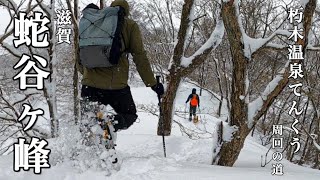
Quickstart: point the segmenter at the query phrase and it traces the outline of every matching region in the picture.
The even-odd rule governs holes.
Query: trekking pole
[[[164,130],[164,126],[163,117],[161,105],[161,98],[159,94],[156,95],[158,95],[159,107],[159,117],[161,129],[163,143],[164,157],[166,157],[166,150],[165,141]],[[160,83],[160,76],[156,76],[157,84]]]
[[[184,117],[185,121],[187,118],[187,103],[185,103],[185,107],[184,112],[185,116]]]

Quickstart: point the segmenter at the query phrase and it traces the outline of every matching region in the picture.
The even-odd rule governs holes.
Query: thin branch
[[[50,17],[54,14],[51,13],[51,8],[50,8],[42,2],[44,1],[42,0],[36,0],[38,5],[39,5],[39,6],[45,13],[48,17]]]
[[[308,137],[312,139],[313,144],[316,149],[320,152],[320,145],[316,142],[316,138],[318,138],[316,135],[312,134],[311,134],[308,132],[307,131],[302,125],[301,128],[304,132],[305,132]]]
[[[210,89],[203,87],[201,87],[203,89],[210,93],[211,95],[219,101],[221,102],[220,98],[217,97],[214,92],[213,93]],[[188,81],[186,82],[194,85],[198,87],[199,87],[201,86],[199,85],[198,84],[191,81]]]

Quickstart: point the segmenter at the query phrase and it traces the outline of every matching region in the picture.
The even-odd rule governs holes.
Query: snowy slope
[[[271,163],[264,167],[260,167],[261,155],[264,155],[268,149],[255,142],[253,138],[248,138],[237,162],[234,167],[228,167],[214,166],[210,165],[211,161],[212,138],[207,138],[196,140],[191,140],[186,136],[182,136],[179,128],[175,123],[171,137],[166,137],[167,153],[167,158],[163,158],[162,137],[156,136],[157,122],[157,117],[145,112],[139,111],[139,120],[129,130],[118,132],[117,150],[121,163],[121,170],[112,174],[110,177],[106,177],[103,171],[98,169],[92,168],[81,171],[77,168],[69,161],[62,162],[48,169],[43,169],[41,175],[34,175],[32,170],[28,172],[21,171],[18,173],[13,172],[13,156],[0,156],[0,180],[96,180],[103,180],[107,179],[114,180],[166,180],[175,179],[192,180],[196,179],[203,180],[235,180],[253,180],[257,179],[262,180],[270,180],[274,179],[289,180],[320,180],[320,171],[307,168],[295,165],[284,160],[280,161],[284,164],[284,175],[280,177],[272,176]],[[205,93],[201,98],[202,111],[211,115],[202,114],[201,117],[207,121],[205,125],[200,123],[198,127],[177,115],[175,119],[190,129],[199,130],[206,126],[209,132],[204,137],[210,136],[210,132],[214,132],[214,122],[218,121],[213,114],[214,110],[209,110],[209,105],[216,105],[217,101]],[[133,96],[138,106],[142,104],[147,105],[157,105],[157,99],[154,93],[150,89],[138,87],[139,88],[132,88]],[[193,87],[185,84],[180,88],[176,103],[176,110],[185,109],[184,101]],[[66,135],[65,144],[72,144],[70,135]],[[63,146],[57,148],[63,149]],[[49,160],[54,162],[54,159]]]

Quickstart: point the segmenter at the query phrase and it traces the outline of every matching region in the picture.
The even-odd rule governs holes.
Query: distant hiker
[[[98,119],[100,125],[104,131],[104,137],[108,137],[105,141],[107,149],[114,149],[117,130],[124,130],[130,127],[137,119],[136,108],[128,83],[129,62],[126,54],[131,53],[133,60],[142,79],[145,85],[160,95],[164,95],[164,89],[161,83],[157,84],[144,48],[138,24],[129,18],[129,6],[126,0],[116,0],[111,3],[111,7],[100,9],[94,4],[89,4],[83,11],[83,16],[80,21],[79,27],[80,51],[80,60],[78,67],[83,76],[81,94],[81,111],[82,117],[80,127],[83,134],[85,134],[84,141],[87,144],[92,144],[92,133],[90,129],[90,124],[95,123],[95,119]],[[113,116],[107,116],[113,120],[103,124],[103,114],[99,110],[97,105],[110,105],[117,114]]]
[[[196,90],[194,87],[192,90],[192,94],[189,95],[187,100],[186,102],[187,104],[189,100],[190,102],[189,117],[189,121],[193,120],[192,119],[192,115],[193,115],[195,119],[196,115],[197,106],[200,107],[200,100],[198,94],[196,94]]]

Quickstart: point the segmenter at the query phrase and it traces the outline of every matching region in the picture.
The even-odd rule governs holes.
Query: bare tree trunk
[[[246,137],[250,131],[247,124],[248,105],[245,101],[245,98],[239,98],[246,95],[246,86],[247,72],[248,60],[245,56],[242,50],[243,45],[241,41],[241,31],[237,21],[235,9],[233,6],[233,0],[227,3],[224,3],[222,11],[222,17],[226,26],[226,30],[230,44],[230,48],[232,53],[233,68],[232,85],[231,101],[230,124],[231,126],[236,125],[239,129],[235,132],[234,137],[231,141],[223,144],[221,151],[221,156],[218,163],[219,165],[228,166],[232,166],[237,159],[243,146]]]
[[[74,56],[73,54],[74,63],[73,82],[73,102],[74,116],[74,120],[75,124],[79,124],[80,118],[80,109],[79,90],[79,78],[78,74],[79,70],[78,62],[80,62],[79,47],[79,31],[78,27],[79,13],[78,8],[79,10],[79,0],[74,0],[73,12],[71,11],[72,9],[71,2],[68,0],[66,0],[68,8],[72,13],[73,33],[74,46],[73,50]]]
[[[309,151],[307,150],[311,149],[309,147],[309,143],[312,147],[312,142],[310,144],[310,137],[308,136],[307,135],[307,140],[306,140],[302,154],[299,161],[298,162],[299,165],[302,165],[305,161],[306,157],[308,157],[310,153],[308,153]],[[316,115],[315,114],[312,120],[312,121],[309,126],[308,131],[309,132],[311,133],[312,132],[312,128],[314,123],[316,119]],[[304,115],[304,120],[306,117],[306,115]],[[304,108],[307,109],[308,109],[308,107]],[[306,109],[305,111],[307,111]],[[304,124],[303,122],[302,124]],[[312,141],[312,138],[311,140]]]
[[[49,88],[45,87],[44,90],[44,94],[47,100],[50,116],[51,136],[52,137],[56,137],[58,136],[59,126],[59,121],[57,117],[57,110],[56,89],[56,83],[57,69],[56,64],[57,66],[56,47],[56,36],[54,16],[55,12],[55,0],[51,0],[50,2],[51,6],[51,13],[53,14],[49,15],[49,16],[51,20],[50,41],[51,42],[48,50],[49,54],[49,59],[50,57],[49,64],[50,77],[49,80]]]
[[[204,80],[205,82],[204,77],[205,70],[204,63],[201,65],[200,76],[199,74],[200,78],[199,76],[200,84],[200,90],[199,95],[202,96],[202,92],[204,85]]]
[[[216,74],[218,81],[218,85],[220,93],[220,100],[217,112],[218,117],[222,116],[221,115],[222,107],[223,103],[224,95],[222,88],[222,83],[221,76],[219,71],[220,69],[218,65],[218,61],[215,59],[214,58],[215,70],[216,70]],[[221,53],[221,57],[223,57],[222,55]]]
[[[316,134],[318,135],[317,143],[320,144],[320,137],[319,139],[320,135],[320,119],[318,116],[317,119],[316,124],[317,122],[315,133]],[[316,152],[316,157],[314,159],[314,168],[319,168],[320,170],[320,152]]]
[[[171,32],[170,33],[172,37],[170,38],[175,39],[175,31],[172,15],[172,11],[171,9],[173,8],[170,8],[170,2],[173,2],[170,0],[166,0],[166,7],[170,21],[171,28]]]
[[[104,8],[106,3],[105,0],[100,0],[100,9],[103,9]]]
[[[78,69],[76,64],[74,64],[73,82],[73,101],[74,117],[74,121],[76,125],[79,123],[80,117],[80,109],[79,92],[79,82]],[[77,50],[79,48],[75,48],[77,52]],[[79,53],[75,53],[76,55]],[[75,59],[77,59],[76,57]]]
[[[158,135],[162,135],[169,136],[171,132],[172,120],[172,113],[174,110],[174,100],[176,96],[176,93],[180,83],[181,79],[181,77],[179,76],[169,76],[167,89],[164,97],[162,100],[162,106],[163,116],[163,120],[158,122]]]
[[[229,90],[230,92],[229,88],[230,89],[228,76],[226,72],[227,71],[226,66],[226,61],[223,61],[223,71],[224,75],[225,87],[225,92],[227,104],[228,113],[229,112],[231,111],[230,95]]]
[[[184,47],[186,39],[185,40],[186,36],[189,25],[189,21],[190,21],[189,17],[194,1],[192,0],[185,0],[185,5],[184,3],[181,18],[181,22],[179,31],[178,36],[178,42],[174,49],[173,62],[174,63],[169,70],[170,74],[167,76],[167,80],[168,84],[167,89],[162,101],[162,117],[163,115],[162,121],[159,121],[157,134],[162,135],[169,136],[171,133],[172,119],[172,115],[175,97],[176,97],[176,92],[178,88],[179,84],[181,80],[181,75],[177,73],[177,69],[180,65],[181,59],[183,57],[184,51]]]
[[[167,77],[167,82],[168,84],[166,92],[163,98],[162,109],[163,120],[164,126],[164,133],[162,133],[162,121],[159,121],[158,126],[158,130],[157,134],[160,135],[165,134],[163,135],[169,136],[171,132],[172,118],[174,102],[176,96],[176,92],[179,86],[181,79],[192,72],[198,67],[206,60],[207,56],[211,51],[212,49],[217,47],[220,43],[224,32],[224,28],[223,24],[220,19],[217,24],[218,32],[213,31],[216,35],[211,37],[209,46],[202,46],[199,50],[201,49],[201,53],[196,53],[190,57],[193,59],[186,65],[182,66],[181,63],[185,53],[187,41],[189,40],[187,37],[188,32],[192,19],[189,18],[194,16],[190,14],[194,4],[194,0],[185,0],[182,11],[181,20],[180,26],[178,34],[178,39],[177,43],[175,47],[169,71],[170,73]]]
[[[45,86],[43,90],[44,96],[46,99],[46,101],[48,105],[50,120],[50,134],[52,138],[56,137],[56,128],[57,130],[56,124],[56,120],[54,110],[54,106],[51,99],[50,90],[48,90]]]
[[[56,87],[57,68],[56,47],[55,21],[54,17],[55,11],[55,0],[51,0],[50,3],[49,8],[39,1],[36,5],[31,5],[31,2],[28,3],[27,8],[27,13],[33,10],[37,7],[41,8],[45,15],[49,18],[51,22],[49,26],[49,47],[46,49],[48,53],[48,58],[46,53],[44,53],[49,64],[48,70],[50,73],[49,79],[44,81],[44,87],[42,91],[48,105],[49,113],[50,129],[50,133],[51,137],[58,137],[59,123],[57,115]],[[20,55],[17,55],[18,50],[14,52],[8,46],[3,44],[3,41],[10,36],[13,32],[13,30],[10,30],[0,37],[0,43],[4,49],[8,50],[12,55],[20,58]],[[18,7],[13,3],[11,2],[10,9]],[[31,47],[28,47],[30,54],[33,54]],[[19,9],[14,9],[15,12],[19,11]],[[22,6],[23,2],[18,6]]]
[[[312,106],[314,110],[314,124],[315,122],[314,129],[315,127],[314,131],[314,135],[315,134],[318,136],[317,141],[318,144],[320,144],[320,117],[318,113],[318,109],[317,107],[316,109],[317,105],[313,99],[311,99]],[[314,159],[313,164],[314,162],[313,168],[320,168],[320,152],[317,152],[316,150],[316,157],[315,155]]]
[[[248,102],[245,102],[247,98],[239,98],[247,95],[246,87],[250,85],[246,84],[248,70],[247,70],[249,59],[244,54],[244,45],[242,42],[242,32],[241,32],[236,11],[237,6],[235,5],[234,0],[231,0],[227,2],[222,2],[222,16],[226,29],[231,51],[233,66],[232,85],[231,100],[230,125],[237,126],[238,130],[234,133],[234,137],[230,142],[226,142],[222,145],[221,152],[221,156],[218,163],[219,165],[228,166],[233,166],[237,159],[244,144],[244,142],[251,129],[254,125],[267,110],[274,100],[282,91],[288,83],[289,74],[288,67],[287,65],[285,71],[281,73],[281,80],[279,80],[276,87],[271,91],[268,90],[267,98],[262,100],[263,102],[261,107],[255,112],[254,117],[248,118]],[[305,37],[308,37],[313,15],[315,10],[316,0],[310,0],[306,6],[304,14],[304,33]],[[299,44],[303,46],[304,53],[308,43],[307,38],[297,42]],[[252,127],[248,126],[249,121],[252,122]]]
[[[220,156],[220,151],[221,153],[220,149],[223,142],[223,123],[222,121],[217,124],[218,129],[217,127],[217,135],[216,133],[217,139],[217,144],[212,145],[216,148],[213,149],[213,154],[216,156],[212,158],[212,162],[211,164],[213,165],[217,163],[218,159]],[[218,153],[216,152],[219,151]]]
[[[78,26],[73,25],[74,39],[74,52],[75,50],[74,57],[74,65],[73,84],[73,89],[74,109],[75,124],[77,124],[79,123],[80,115],[80,110],[79,91],[79,83],[78,68],[76,64],[76,63],[80,61],[79,46],[79,41],[78,37],[79,35],[79,31]],[[74,24],[78,22],[79,16],[78,8],[79,8],[78,4],[78,0],[74,0],[74,15],[76,22],[74,22]]]

